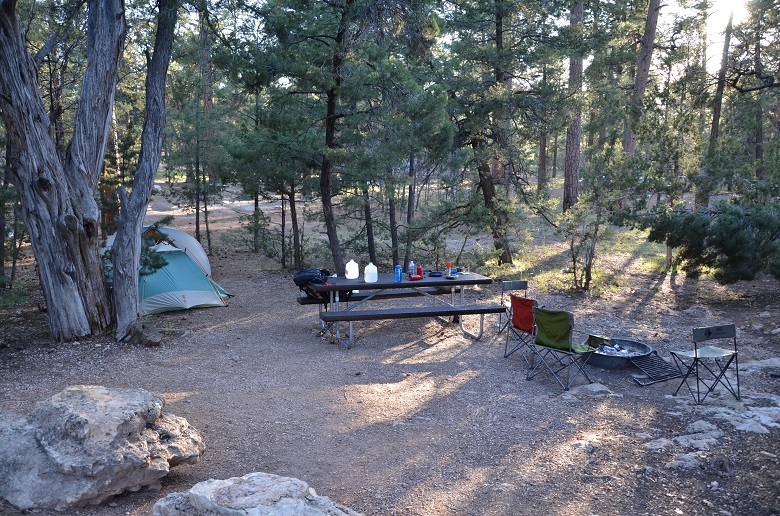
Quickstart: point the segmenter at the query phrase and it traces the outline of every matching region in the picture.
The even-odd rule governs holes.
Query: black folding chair
[[[689,351],[672,351],[671,354],[684,377],[674,394],[676,396],[683,385],[687,386],[696,403],[700,405],[719,384],[727,390],[738,400],[740,399],[738,361],[736,329],[734,324],[693,328],[693,337],[694,349]],[[717,339],[732,340],[733,350],[710,345],[700,347],[699,343]],[[734,369],[734,386],[727,373],[733,363]],[[695,388],[691,385],[695,379]]]

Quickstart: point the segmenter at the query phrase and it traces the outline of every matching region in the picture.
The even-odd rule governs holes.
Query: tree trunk
[[[595,138],[597,131],[595,128],[596,126],[596,119],[597,115],[595,110],[591,110],[589,117],[590,130],[588,134],[587,144],[587,148],[590,149],[594,148],[595,144]],[[602,126],[604,124],[599,124]]]
[[[51,335],[56,341],[68,341],[94,334],[102,334],[110,329],[112,321],[111,308],[99,253],[99,210],[95,197],[109,130],[118,68],[126,28],[123,3],[118,0],[96,0],[89,3],[86,48],[88,60],[74,122],[73,136],[63,160],[59,159],[52,135],[51,124],[41,99],[33,59],[28,55],[15,13],[16,0],[6,0],[0,4],[0,107],[10,147],[10,180],[16,186],[21,204],[21,215],[27,228],[38,266],[40,281],[46,303]]]
[[[773,142],[780,142],[780,98],[775,97],[774,109],[770,109],[768,117],[769,118],[769,122],[772,128],[773,138]]]
[[[195,221],[195,237],[198,242],[202,243],[201,233],[200,228],[201,228],[200,217],[201,208],[200,208],[203,189],[201,182],[200,145],[199,109],[196,113],[196,122],[195,161],[194,179],[195,179],[194,205]]]
[[[112,147],[113,158],[115,161],[115,168],[114,172],[121,177],[123,173],[123,168],[122,157],[119,145],[119,141],[118,126],[116,116],[116,111],[112,109],[112,130],[111,132],[113,149]]]
[[[253,223],[252,227],[253,237],[253,253],[259,253],[260,247],[260,216],[261,212],[259,204],[260,195],[258,189],[255,189],[253,193]]]
[[[280,224],[281,232],[280,230],[281,238],[281,265],[283,270],[286,269],[287,263],[287,256],[286,233],[286,217],[285,198],[283,194],[280,199],[281,203],[281,226]]]
[[[293,261],[295,270],[299,270],[303,268],[302,261],[302,244],[298,220],[297,207],[295,197],[295,188],[292,186],[288,192],[288,201],[290,209],[291,226],[293,241]]]
[[[569,94],[574,98],[574,106],[572,120],[566,131],[566,143],[564,173],[563,202],[562,208],[564,212],[574,206],[577,202],[579,190],[579,178],[581,151],[582,125],[580,98],[583,78],[583,60],[581,56],[571,56],[569,64],[569,73],[568,86]],[[583,22],[584,16],[584,6],[582,1],[578,1],[572,8],[570,18],[570,26],[575,30],[579,30]]]
[[[21,255],[21,248],[24,243],[26,237],[25,226],[19,219],[19,214],[20,210],[18,201],[14,204],[12,224],[13,237],[11,241],[12,248],[11,251],[11,260],[10,285],[13,286],[16,282],[17,263]]]
[[[496,195],[494,180],[490,165],[483,162],[477,168],[479,176],[479,187],[482,192],[484,203],[492,215],[491,230],[494,246],[499,255],[498,260],[499,265],[504,264],[512,264],[512,260],[511,251],[509,247],[507,231],[508,223],[508,215],[505,208],[501,205],[501,201]]]
[[[208,180],[206,176],[205,169],[204,171],[203,179],[204,189],[203,202],[204,224],[206,236],[207,246],[207,253],[210,257],[212,254],[212,249],[211,236],[209,224],[208,197]]]
[[[61,159],[64,157],[67,143],[65,127],[62,115],[66,110],[63,104],[64,85],[69,59],[68,51],[63,55],[60,47],[55,46],[51,51],[48,61],[48,66],[49,86],[48,90],[49,104],[49,116],[52,123],[53,133],[58,155]]]
[[[172,51],[178,4],[178,0],[159,0],[158,23],[153,54],[148,66],[146,82],[146,98],[145,117],[141,140],[141,148],[134,177],[132,193],[128,196],[124,186],[119,187],[120,207],[117,232],[113,247],[114,283],[113,298],[116,309],[116,339],[121,340],[132,338],[144,340],[134,331],[145,325],[136,323],[141,317],[138,290],[142,226],[160,160],[165,123],[165,79]],[[150,330],[146,339],[151,345],[157,340],[154,331]]]
[[[198,40],[200,47],[200,53],[198,66],[200,73],[200,93],[203,100],[203,119],[201,123],[201,129],[198,133],[198,141],[206,144],[198,145],[201,175],[201,186],[203,194],[203,223],[206,233],[206,250],[211,256],[211,232],[209,228],[209,201],[210,185],[215,184],[214,171],[212,166],[213,156],[212,147],[214,136],[214,131],[211,124],[211,113],[214,109],[213,67],[211,61],[211,42],[208,29],[208,11],[204,9],[198,9]]]
[[[334,47],[333,54],[331,58],[331,77],[334,85],[326,92],[325,140],[326,148],[330,151],[336,149],[336,128],[338,116],[337,111],[338,99],[342,78],[342,65],[344,61],[345,43],[347,24],[351,10],[355,0],[348,0],[342,12],[337,32],[333,43]],[[334,265],[336,271],[345,271],[345,265],[340,247],[332,201],[332,185],[333,163],[328,153],[323,153],[322,160],[319,185],[325,225]]]
[[[512,264],[512,256],[508,236],[509,216],[506,207],[496,190],[496,185],[504,183],[502,177],[508,165],[511,152],[511,112],[508,100],[497,104],[492,117],[492,126],[485,126],[483,134],[472,138],[472,146],[480,157],[477,166],[479,177],[479,187],[482,193],[485,206],[492,215],[491,228],[494,249],[498,252],[498,264]],[[502,95],[508,99],[511,97],[512,77],[508,70],[501,63],[504,58],[504,42],[505,32],[504,25],[508,14],[501,0],[494,0],[494,14],[496,57],[496,64],[493,69],[493,78],[498,95]],[[488,141],[492,141],[492,147],[488,147]]]
[[[584,276],[583,289],[588,292],[589,290],[592,279],[592,271],[595,260],[596,253],[595,249],[597,245],[602,216],[601,209],[602,208],[596,207],[596,216],[590,240],[590,246],[585,249],[584,268],[583,274]]]
[[[539,142],[539,158],[538,171],[537,192],[543,192],[547,187],[547,134],[541,134]]]
[[[11,197],[9,194],[8,182],[5,178],[7,174],[7,167],[3,166],[3,179],[0,185],[0,228],[3,228],[0,231],[0,288],[8,288],[10,285],[7,279],[5,266],[6,258],[7,239],[8,237],[6,217],[7,210],[7,206],[11,205]],[[6,145],[6,156],[8,155]]]
[[[368,188],[365,185],[362,190],[363,200],[364,214],[366,226],[366,233],[369,256],[369,260],[376,265],[378,262],[376,251],[376,247],[374,235],[373,220],[370,203],[370,197]]]
[[[199,9],[199,42],[200,46],[199,67],[201,83],[201,93],[203,104],[203,112],[204,140],[206,144],[203,149],[204,158],[202,165],[204,176],[208,178],[208,183],[215,181],[212,163],[213,157],[212,147],[213,143],[213,130],[211,120],[211,116],[213,109],[213,72],[211,43],[208,28],[208,11],[204,9]],[[205,179],[204,184],[208,184]]]
[[[397,218],[395,194],[395,187],[389,187],[388,192],[388,211],[390,230],[391,246],[392,258],[393,264],[399,264],[399,257],[398,222]]]
[[[407,226],[408,226],[403,269],[407,271],[411,258],[411,252],[414,235],[413,226],[414,220],[417,184],[417,179],[414,153],[409,155],[409,172],[410,182],[408,190],[407,209]]]
[[[332,202],[331,179],[333,166],[330,157],[323,153],[319,185],[325,225],[334,265],[336,271],[346,270],[340,247]],[[325,124],[326,128],[326,148],[331,149],[335,148],[336,102],[337,92],[333,89],[327,92],[327,112]]]
[[[557,178],[557,172],[558,150],[558,133],[556,132],[554,136],[553,143],[552,167],[551,178]]]
[[[713,112],[708,147],[703,166],[697,179],[696,184],[697,187],[694,201],[697,206],[708,206],[709,202],[709,197],[713,187],[712,183],[712,179],[707,169],[709,160],[713,158],[719,136],[719,125],[724,91],[726,82],[725,78],[728,61],[728,54],[732,30],[733,12],[730,17],[725,30],[721,66],[719,71],[718,80],[715,97],[713,100]]]
[[[764,141],[763,126],[764,122],[763,118],[762,95],[763,90],[759,89],[756,93],[755,139],[755,169],[756,178],[760,180],[765,179],[764,152],[763,153]],[[759,76],[763,75],[763,68],[761,60],[761,45],[762,33],[760,16],[756,23],[756,27],[754,37],[754,69]]]
[[[656,29],[661,5],[660,0],[650,0],[643,37],[641,43],[641,48],[637,63],[637,69],[633,91],[629,107],[629,114],[623,142],[623,150],[629,156],[634,156],[638,140],[633,128],[641,118],[642,112],[642,102],[647,86],[651,64]]]

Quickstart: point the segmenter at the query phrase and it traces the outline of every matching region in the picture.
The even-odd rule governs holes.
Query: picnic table
[[[458,273],[451,277],[426,275],[420,280],[411,280],[405,275],[401,282],[394,282],[394,274],[378,274],[378,282],[366,283],[362,278],[350,279],[339,277],[329,277],[327,283],[309,285],[313,290],[327,295],[329,300],[329,309],[321,309],[319,316],[323,324],[329,327],[340,344],[349,349],[354,342],[353,321],[360,321],[425,317],[449,317],[456,318],[463,333],[476,341],[481,338],[484,326],[484,315],[491,313],[505,313],[504,305],[497,304],[464,304],[464,289],[480,285],[489,285],[494,281],[490,278],[476,273]],[[405,306],[399,307],[366,309],[365,304],[371,301],[387,299],[413,299],[423,297],[432,299],[432,304],[427,306]],[[463,327],[463,319],[464,315],[480,315],[479,333],[472,334]],[[343,339],[340,325],[343,321],[348,323],[348,340]],[[361,292],[348,294],[356,290]]]

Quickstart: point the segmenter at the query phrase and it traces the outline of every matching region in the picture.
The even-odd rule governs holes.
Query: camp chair
[[[719,384],[726,388],[736,399],[740,400],[738,361],[736,334],[735,324],[693,328],[693,337],[694,349],[689,351],[672,351],[671,354],[684,377],[674,394],[676,396],[683,385],[687,386],[696,403],[701,404],[705,399]],[[700,347],[699,343],[716,339],[731,339],[734,350],[708,345]],[[734,369],[735,389],[726,373],[733,363]],[[696,387],[695,392],[688,378],[696,380]]]
[[[505,344],[505,349],[504,358],[508,357],[517,351],[520,351],[526,363],[530,366],[527,354],[522,348],[527,347],[533,339],[534,321],[534,315],[533,308],[539,305],[536,300],[525,298],[510,294],[511,314]],[[510,349],[510,340],[514,346]]]
[[[557,311],[534,307],[534,335],[529,347],[532,352],[527,377],[528,381],[545,369],[552,374],[564,390],[568,390],[578,375],[582,374],[588,382],[593,383],[583,368],[594,348],[586,344],[578,344],[572,343],[573,324],[573,314],[566,311]]]
[[[499,314],[498,333],[501,333],[510,323],[512,317],[511,312],[511,298],[505,298],[506,294],[515,291],[523,290],[523,297],[527,297],[528,282],[525,280],[511,280],[502,282],[501,303],[506,307],[506,321],[502,321],[504,314]]]

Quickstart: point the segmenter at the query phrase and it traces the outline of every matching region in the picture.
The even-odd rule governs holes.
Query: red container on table
[[[416,273],[417,275],[422,277],[423,275],[423,271],[421,265],[417,265],[416,268]]]

